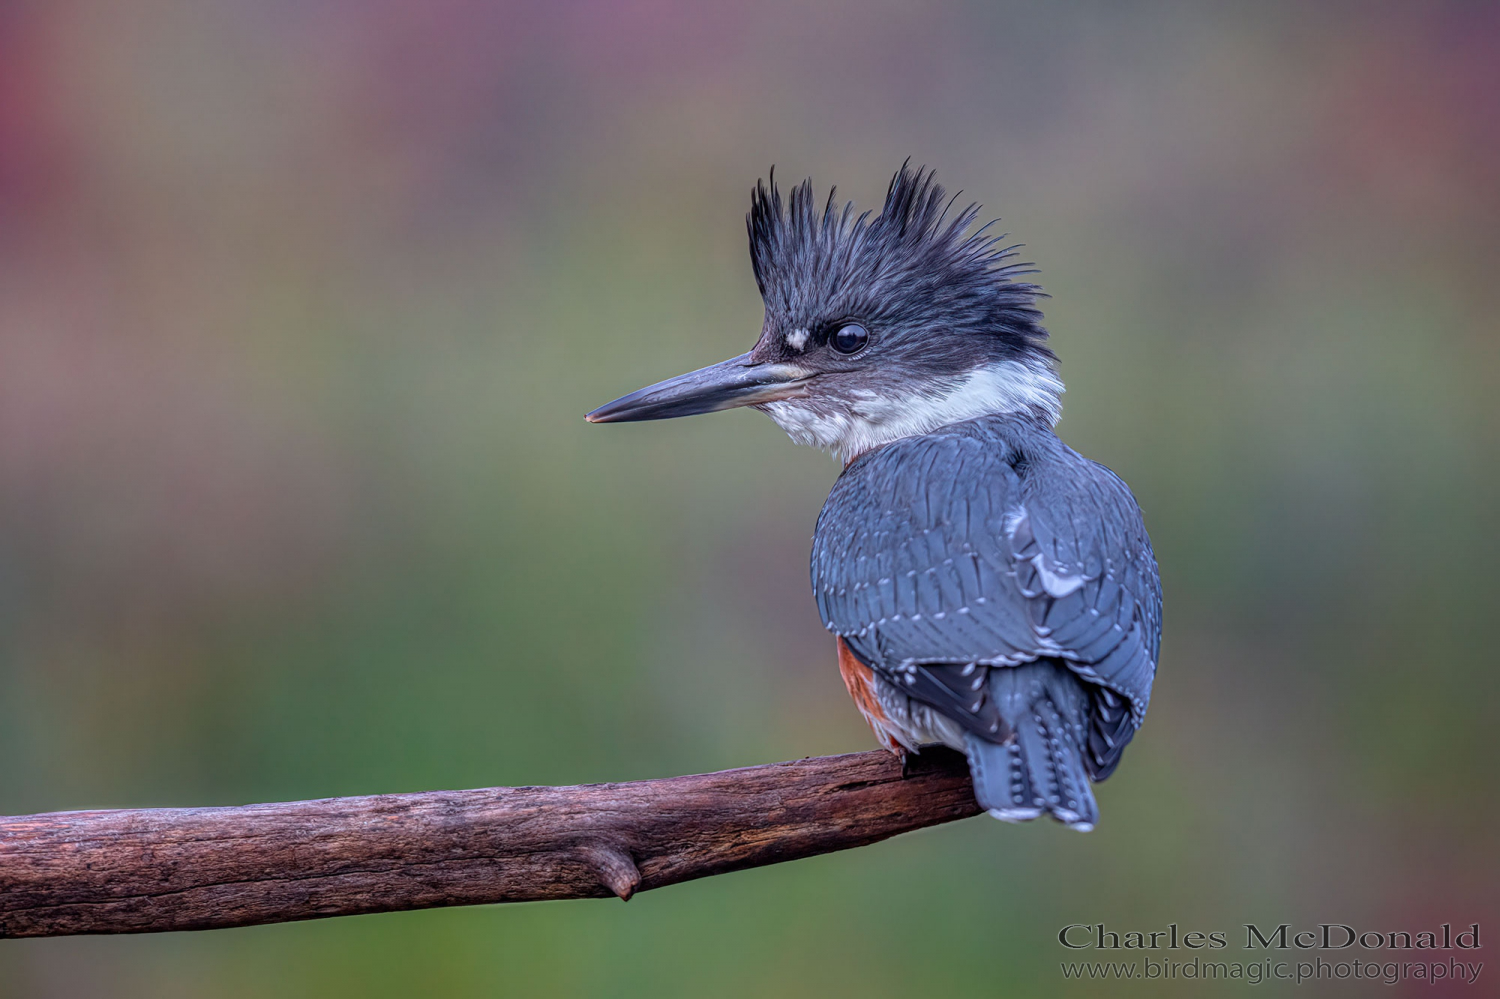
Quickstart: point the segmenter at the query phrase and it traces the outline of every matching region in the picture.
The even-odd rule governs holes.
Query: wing
[[[825,626],[841,636],[859,659],[906,687],[907,692],[982,734],[995,732],[993,706],[985,705],[979,667],[1007,667],[1041,658],[1063,659],[1081,678],[1099,686],[1094,720],[1101,764],[1106,773],[1145,714],[1159,646],[1160,592],[1155,563],[1138,508],[1126,485],[1108,470],[1076,454],[1043,429],[1022,421],[986,420],[959,425],[943,433],[901,441],[858,459],[839,478],[819,518],[812,556],[812,583]]]

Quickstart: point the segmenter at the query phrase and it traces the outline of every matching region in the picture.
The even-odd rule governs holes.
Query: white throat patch
[[[915,394],[893,397],[865,390],[854,390],[851,398],[821,405],[806,399],[790,399],[759,405],[796,443],[831,451],[847,463],[868,450],[902,438],[930,433],[941,427],[989,415],[1036,411],[1054,425],[1060,415],[1063,383],[1045,364],[1008,360],[973,370],[960,383],[933,395]]]

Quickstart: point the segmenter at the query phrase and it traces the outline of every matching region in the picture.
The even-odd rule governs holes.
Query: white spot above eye
[[[786,342],[789,347],[794,350],[800,352],[804,350],[810,336],[810,331],[804,328],[799,328],[791,331],[786,337]]]

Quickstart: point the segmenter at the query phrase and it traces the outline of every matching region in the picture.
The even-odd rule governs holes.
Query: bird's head
[[[1040,288],[1017,278],[1031,272],[999,238],[970,230],[979,210],[974,204],[950,217],[951,202],[929,172],[903,167],[892,181],[881,213],[853,216],[852,204],[815,203],[810,180],[793,189],[785,203],[774,182],[756,185],[747,222],[754,273],[766,307],[760,339],[749,353],[633,392],[586,415],[590,423],[667,419],[747,405],[768,413],[796,442],[832,450],[847,460],[886,442],[988,414],[1018,412],[1055,424],[1062,391],[1036,303]]]

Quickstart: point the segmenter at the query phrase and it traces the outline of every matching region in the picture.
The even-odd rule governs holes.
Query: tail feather
[[[1099,820],[1082,751],[1085,744],[1090,699],[1080,680],[1064,667],[1043,661],[1012,668],[991,669],[989,681],[990,693],[1013,734],[1003,743],[990,742],[973,733],[965,733],[966,747],[977,800],[992,816],[1005,821],[1026,821],[1047,813],[1078,831],[1090,831]]]

